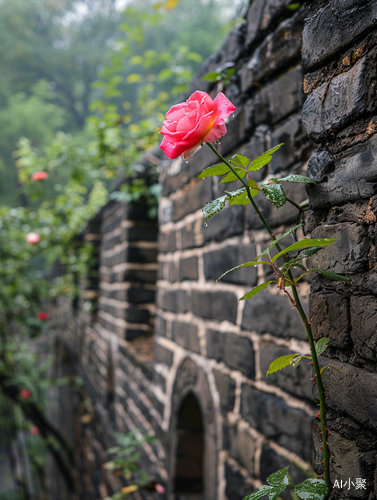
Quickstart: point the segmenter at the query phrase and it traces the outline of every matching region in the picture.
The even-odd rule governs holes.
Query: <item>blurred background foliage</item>
[[[115,177],[125,177],[129,181],[109,197],[119,201],[146,201],[150,206],[150,216],[155,218],[158,195],[157,173],[153,161],[146,177],[137,160],[142,153],[156,144],[164,114],[188,85],[204,59],[216,50],[236,17],[236,9],[224,0],[193,0],[189,2],[140,0],[121,3],[117,0],[0,0],[0,416],[0,456],[9,449],[9,442],[17,439],[27,453],[33,478],[24,477],[22,471],[12,471],[13,489],[8,495],[0,484],[0,498],[38,498],[46,492],[45,462],[48,449],[68,483],[70,471],[64,464],[75,461],[64,439],[48,419],[46,411],[47,392],[50,386],[69,383],[76,384],[76,380],[56,380],[49,377],[49,360],[34,347],[33,338],[54,336],[46,319],[50,301],[61,295],[75,296],[80,275],[85,273],[93,258],[91,245],[82,245],[76,237],[107,201]],[[59,261],[65,272],[52,282],[49,278],[52,268]],[[37,244],[28,244],[24,239],[31,231],[41,237]],[[44,172],[45,180],[35,180],[35,172]]]

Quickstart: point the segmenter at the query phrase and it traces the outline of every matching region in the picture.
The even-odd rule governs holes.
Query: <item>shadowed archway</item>
[[[203,500],[203,478],[204,430],[201,412],[198,401],[191,391],[183,401],[178,415],[177,430],[177,443],[174,482],[174,494],[175,500]]]

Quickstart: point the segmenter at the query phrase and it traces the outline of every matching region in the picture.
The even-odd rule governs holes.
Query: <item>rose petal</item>
[[[182,145],[178,145],[170,143],[166,137],[167,136],[165,136],[162,141],[160,147],[164,152],[168,158],[173,159],[174,159],[178,157],[182,154],[183,154],[186,149],[187,151],[187,144]]]
[[[187,103],[183,103],[176,105],[172,106],[168,112],[166,114],[166,118],[170,121],[177,121],[184,116],[185,116],[185,108],[189,107]]]
[[[236,108],[223,93],[219,92],[214,101],[216,112],[217,119],[224,119],[231,115],[236,109]]]
[[[205,142],[213,143],[222,138],[227,132],[227,131],[226,127],[224,123],[219,123],[219,124],[213,127],[212,128],[209,133],[205,136],[204,141]]]
[[[201,145],[203,141],[201,139],[199,142],[190,148],[185,150],[182,154],[182,156],[183,160],[187,161],[193,154]]]

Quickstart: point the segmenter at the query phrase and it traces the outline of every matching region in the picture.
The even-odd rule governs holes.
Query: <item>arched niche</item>
[[[217,457],[215,411],[206,375],[192,360],[187,358],[183,361],[178,369],[172,395],[171,417],[169,435],[169,475],[168,496],[169,500],[216,500],[217,476]]]

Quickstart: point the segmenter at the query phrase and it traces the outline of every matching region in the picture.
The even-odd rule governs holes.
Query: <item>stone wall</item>
[[[319,254],[316,263],[324,268],[348,275],[352,283],[346,286],[316,278],[311,287],[310,313],[316,339],[326,336],[330,337],[330,349],[325,353],[324,364],[336,367],[339,371],[327,369],[324,374],[328,397],[330,434],[329,441],[332,453],[331,470],[333,482],[343,480],[343,488],[335,486],[332,498],[376,498],[377,491],[376,478],[377,413],[376,406],[377,377],[376,370],[376,345],[377,291],[375,246],[376,242],[375,230],[377,202],[376,193],[377,167],[376,152],[377,110],[376,87],[377,38],[376,34],[377,2],[363,0],[359,2],[334,0],[330,2],[317,1],[309,4],[303,38],[302,58],[305,73],[304,86],[307,97],[302,114],[305,131],[318,145],[309,162],[308,173],[319,185],[308,192],[312,210],[310,221],[312,235],[316,237],[337,236],[339,241]],[[367,489],[362,490],[348,484],[348,479],[355,483],[357,478],[366,479]],[[319,441],[318,428],[315,424],[315,439]],[[322,461],[316,453],[314,464]]]
[[[254,258],[269,241],[257,216],[247,207],[235,206],[224,209],[205,225],[201,207],[230,188],[214,179],[197,180],[198,173],[218,160],[208,148],[199,149],[187,164],[179,158],[171,162],[158,151],[147,157],[160,164],[163,193],[159,208],[158,247],[156,226],[146,218],[146,207],[113,203],[104,208],[82,237],[97,242],[99,250],[99,280],[82,283],[82,295],[77,303],[62,302],[57,305],[55,320],[78,373],[83,375],[90,400],[90,417],[81,433],[85,450],[94,442],[97,449],[86,460],[85,471],[97,499],[117,490],[120,483],[105,471],[98,472],[115,430],[125,432],[136,427],[160,439],[157,445],[145,445],[141,460],[152,477],[167,486],[167,499],[201,497],[205,500],[239,500],[259,486],[269,474],[289,464],[294,482],[302,479],[312,460],[312,423],[316,408],[310,383],[311,369],[305,364],[265,377],[269,365],[276,357],[293,352],[309,353],[309,347],[296,310],[292,310],[287,299],[271,289],[244,303],[236,299],[266,278],[262,270],[253,268],[232,273],[216,285],[213,281],[231,267]],[[311,157],[308,171],[320,185],[309,192],[312,211],[310,227],[315,236],[339,235],[338,244],[319,254],[320,265],[352,275],[352,286],[332,285],[317,277],[312,285],[311,312],[316,338],[330,335],[329,363],[341,367],[343,374],[326,369],[331,417],[334,476],[367,477],[369,492],[373,483],[375,434],[374,381],[375,346],[373,322],[375,308],[374,241],[374,179],[373,134],[377,129],[373,117],[375,102],[374,2],[360,1],[361,9],[353,12],[353,1],[318,2],[296,9],[289,0],[252,0],[244,21],[232,30],[217,53],[207,60],[190,90],[205,90],[213,97],[222,90],[238,108],[219,147],[224,156],[237,152],[253,157],[282,142],[286,143],[267,166],[255,174],[258,181],[293,173],[304,174],[316,141],[321,145]],[[277,235],[297,220],[297,212],[288,203],[278,211],[266,200],[255,199]],[[234,64],[237,69],[228,84],[203,82],[202,75]],[[287,188],[288,195],[300,203],[308,196],[300,185],[293,184]],[[303,282],[299,291],[307,309],[310,281]],[[301,42],[305,16],[303,56],[305,80],[301,63]],[[149,494],[141,490],[134,498],[148,498]],[[315,425],[315,452],[319,447]],[[301,122],[302,109],[307,137]]]

